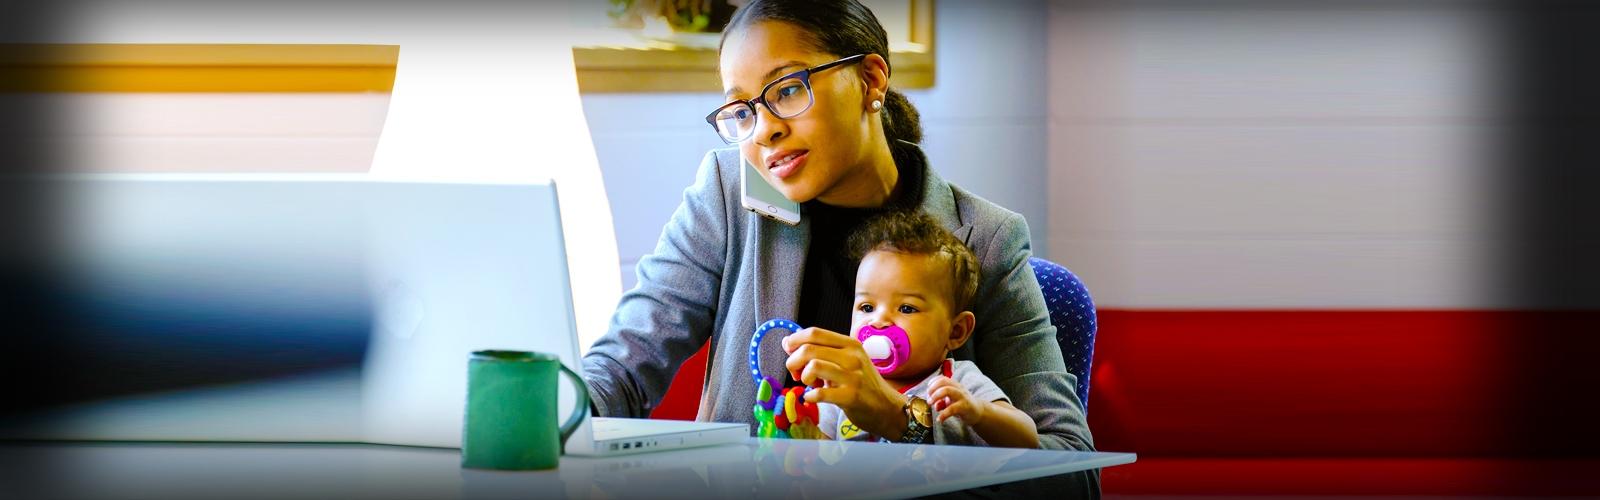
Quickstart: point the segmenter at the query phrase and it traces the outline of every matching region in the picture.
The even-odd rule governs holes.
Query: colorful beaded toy
[[[749,360],[752,377],[758,387],[757,401],[753,409],[755,418],[759,425],[756,437],[800,439],[826,439],[818,426],[819,414],[817,404],[804,401],[804,394],[812,389],[808,387],[794,387],[780,391],[775,389],[781,385],[774,379],[762,376],[759,368],[758,348],[763,337],[769,330],[780,328],[795,332],[801,329],[796,323],[783,319],[773,319],[759,326],[752,338],[749,351]]]

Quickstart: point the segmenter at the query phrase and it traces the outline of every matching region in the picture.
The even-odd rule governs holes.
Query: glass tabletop
[[[1076,452],[998,448],[750,438],[744,443],[600,458],[564,456],[558,469],[542,471],[491,471],[460,468],[460,450],[361,444],[36,442],[0,444],[0,492],[28,498],[604,498],[816,498],[839,499],[902,498],[935,494],[1134,462],[1132,453]]]

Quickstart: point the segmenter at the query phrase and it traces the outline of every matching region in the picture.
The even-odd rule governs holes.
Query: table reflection
[[[774,498],[817,499],[906,497],[955,490],[1013,480],[1098,467],[1084,464],[1112,454],[1058,452],[1024,449],[753,438],[742,444],[604,458],[564,457],[556,473],[516,473],[462,470],[463,490],[467,498],[497,498],[533,494],[555,494],[567,498]]]

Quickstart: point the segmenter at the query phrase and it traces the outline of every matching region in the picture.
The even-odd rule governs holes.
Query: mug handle
[[[569,438],[583,418],[590,410],[590,400],[586,385],[582,378],[557,360],[557,364],[562,372],[571,377],[575,384],[578,396],[578,402],[574,407],[572,415],[560,428],[560,443],[563,451]]]

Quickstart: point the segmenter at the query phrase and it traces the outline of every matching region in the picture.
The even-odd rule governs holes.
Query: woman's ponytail
[[[922,138],[922,131],[920,123],[920,114],[905,96],[897,91],[891,89],[886,92],[883,119],[883,126],[885,135],[892,145],[895,141],[900,140],[915,144],[920,142]]]

